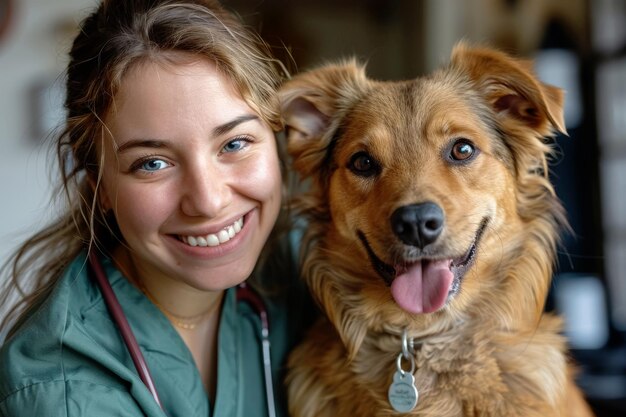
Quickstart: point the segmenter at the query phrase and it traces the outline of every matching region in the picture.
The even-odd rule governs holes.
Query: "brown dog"
[[[454,50],[450,65],[428,77],[399,82],[383,82],[367,79],[363,68],[353,62],[323,67],[295,77],[282,88],[281,99],[294,168],[312,184],[299,203],[308,221],[304,250],[304,278],[326,315],[291,357],[289,381],[290,412],[295,416],[391,416],[402,415],[442,417],[453,416],[591,416],[591,412],[573,382],[558,318],[542,314],[551,277],[558,227],[564,223],[562,209],[547,178],[548,136],[556,130],[563,132],[562,91],[537,81],[529,64],[496,51],[459,45]]]

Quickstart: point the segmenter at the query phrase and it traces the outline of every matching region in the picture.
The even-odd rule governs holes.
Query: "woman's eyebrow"
[[[124,153],[130,149],[135,148],[162,148],[166,146],[166,143],[163,141],[151,139],[134,139],[126,142],[117,147],[116,152],[118,154]]]
[[[133,148],[162,148],[168,145],[165,141],[153,139],[145,139],[132,139],[125,142],[116,148],[116,153],[121,154]],[[220,136],[225,134],[232,130],[240,124],[253,120],[259,121],[259,117],[252,114],[247,114],[235,118],[231,121],[225,123],[214,128],[213,133],[214,136]]]
[[[233,129],[240,124],[244,123],[251,120],[259,120],[258,116],[251,114],[247,114],[238,117],[231,121],[216,127],[213,131],[214,136],[220,136],[227,133]]]

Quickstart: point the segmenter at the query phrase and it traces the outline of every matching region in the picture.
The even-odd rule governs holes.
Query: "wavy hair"
[[[102,173],[102,156],[97,143],[104,140],[106,128],[103,122],[124,77],[130,69],[143,62],[165,61],[176,62],[181,52],[202,59],[209,59],[229,78],[248,105],[276,132],[282,129],[276,91],[286,73],[282,64],[273,58],[269,48],[255,33],[244,26],[239,19],[214,0],[104,0],[97,9],[83,20],[70,52],[66,75],[66,101],[67,119],[55,142],[60,174],[57,196],[65,200],[64,211],[46,227],[33,235],[7,260],[2,269],[2,285],[0,293],[0,305],[13,305],[0,324],[0,335],[4,331],[10,336],[26,313],[45,299],[68,264],[81,252],[96,247],[105,253],[123,241],[113,216],[101,207],[97,191]]]

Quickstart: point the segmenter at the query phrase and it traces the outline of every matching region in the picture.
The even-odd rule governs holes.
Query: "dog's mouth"
[[[360,229],[357,233],[367,252],[373,267],[391,289],[392,296],[398,305],[407,312],[417,314],[434,312],[442,308],[459,290],[464,276],[474,263],[480,241],[486,229],[489,219],[485,218],[478,229],[472,243],[465,253],[458,257],[447,258],[443,254],[441,258],[422,258],[414,262],[390,265],[381,260],[372,249],[364,233]]]

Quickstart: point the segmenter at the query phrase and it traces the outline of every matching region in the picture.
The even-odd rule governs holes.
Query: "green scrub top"
[[[8,417],[80,416],[89,417],[108,416],[201,417],[212,416],[267,416],[267,411],[260,332],[260,320],[247,303],[236,301],[236,289],[226,290],[218,333],[218,362],[216,402],[211,406],[190,352],[167,318],[106,259],[102,260],[104,268],[144,355],[165,412],[160,409],[140,379],[121,336],[109,313],[99,290],[89,276],[89,268],[85,254],[81,254],[67,269],[49,297],[22,323],[19,330],[0,349],[0,415]],[[280,297],[265,298],[270,321],[271,354],[277,416],[287,416],[283,383],[285,359],[289,351],[300,337],[309,320],[305,319],[309,304],[297,285],[290,285],[291,291],[284,291]]]

